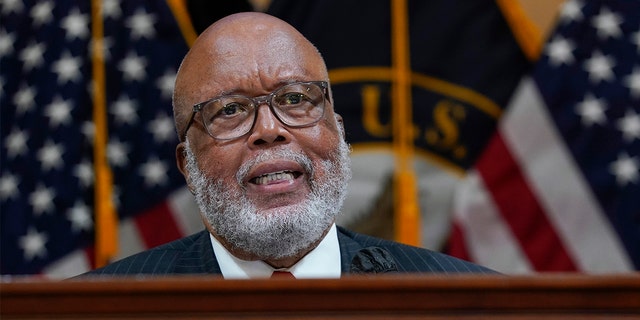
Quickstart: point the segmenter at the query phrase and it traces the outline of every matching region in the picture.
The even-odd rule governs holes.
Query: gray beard
[[[205,218],[217,235],[236,250],[244,251],[261,260],[278,259],[300,255],[320,240],[323,235],[333,222],[340,211],[346,196],[348,183],[352,174],[351,169],[350,150],[348,144],[343,139],[335,153],[331,154],[329,160],[323,160],[318,168],[314,168],[312,162],[306,155],[283,149],[267,150],[256,158],[248,161],[241,166],[236,175],[238,187],[226,186],[223,181],[209,178],[201,171],[187,141],[185,146],[186,168],[190,176],[197,204]],[[270,209],[266,212],[259,212],[255,205],[247,198],[241,183],[249,170],[256,164],[275,159],[287,159],[296,161],[309,173],[310,193],[308,197],[298,204]]]

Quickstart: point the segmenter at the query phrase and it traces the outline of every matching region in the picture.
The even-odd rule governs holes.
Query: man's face
[[[323,117],[316,125],[300,128],[290,128],[279,121],[265,104],[258,107],[256,121],[250,132],[238,138],[224,141],[209,137],[198,116],[187,133],[188,144],[179,146],[178,162],[195,192],[197,200],[213,234],[225,243],[260,259],[277,258],[298,254],[319,240],[328,229],[339,211],[346,192],[346,185],[351,175],[347,147],[342,135],[342,127],[327,98]],[[288,82],[326,80],[326,70],[320,57],[310,45],[283,33],[271,32],[260,34],[254,30],[255,36],[251,41],[238,41],[232,37],[219,37],[199,50],[194,49],[183,65],[176,87],[186,89],[185,98],[191,105],[224,94],[240,94],[251,97],[267,95]]]
[[[351,175],[348,145],[343,140],[336,151],[331,154],[330,159],[321,160],[318,165],[314,165],[312,160],[305,154],[291,151],[285,148],[268,150],[243,164],[236,175],[237,181],[243,181],[252,168],[282,160],[294,163],[308,173],[308,181],[300,183],[310,190],[308,196],[281,206],[261,207],[261,202],[251,200],[246,189],[229,188],[221,181],[217,181],[205,175],[198,167],[197,160],[187,145],[186,152],[187,166],[196,195],[196,199],[206,220],[218,236],[228,244],[233,246],[232,250],[241,250],[244,259],[257,258],[263,260],[278,259],[297,256],[305,252],[322,237],[339,212],[346,193],[347,183]],[[292,178],[278,177],[289,173],[276,173],[272,178],[260,177],[264,180],[273,180],[277,184]]]

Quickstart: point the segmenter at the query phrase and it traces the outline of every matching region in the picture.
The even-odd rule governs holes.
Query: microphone
[[[398,270],[396,262],[389,252],[379,247],[368,247],[359,251],[352,260],[350,271],[352,273],[360,274],[365,273],[380,273],[397,272]]]

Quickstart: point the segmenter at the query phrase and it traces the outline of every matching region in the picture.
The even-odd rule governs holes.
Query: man
[[[130,257],[95,271],[90,274],[166,274],[199,273],[221,274],[226,278],[268,278],[276,271],[288,271],[298,278],[336,278],[350,272],[491,272],[486,269],[445,255],[351,232],[335,226],[334,221],[341,208],[351,174],[349,152],[341,117],[334,112],[327,70],[324,61],[315,47],[290,25],[274,17],[260,13],[239,13],[219,20],[202,33],[186,56],[177,74],[174,96],[174,114],[176,127],[181,141],[177,148],[177,163],[197,201],[207,230],[191,236]]]

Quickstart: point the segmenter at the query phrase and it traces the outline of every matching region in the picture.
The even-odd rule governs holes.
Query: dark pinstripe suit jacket
[[[132,275],[141,274],[158,275],[181,274],[221,274],[220,268],[214,254],[207,230],[134,255],[113,263],[102,268],[91,271],[88,275]],[[394,258],[399,272],[422,272],[455,273],[467,272],[482,273],[492,273],[493,271],[474,264],[439,253],[424,249],[405,245],[357,233],[338,227],[337,229],[341,255],[343,273],[349,273],[352,260],[359,250],[372,246],[382,248],[388,251]]]

